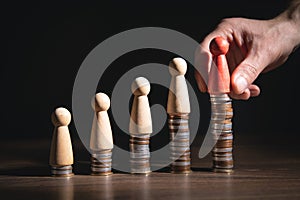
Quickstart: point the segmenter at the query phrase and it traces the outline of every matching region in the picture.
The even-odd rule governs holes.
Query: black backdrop
[[[218,1],[162,1],[130,1],[130,3],[123,1],[81,1],[45,1],[37,2],[19,1],[1,5],[1,38],[2,54],[0,74],[1,99],[2,103],[1,138],[20,139],[27,139],[51,138],[53,129],[50,119],[51,113],[56,106],[64,106],[71,111],[72,99],[72,88],[76,74],[83,60],[92,49],[107,38],[122,31],[133,28],[151,26],[170,28],[181,32],[200,42],[219,22],[222,18],[239,16],[260,19],[267,19],[275,16],[286,8],[288,1]],[[240,134],[282,134],[286,136],[295,135],[300,132],[299,124],[299,84],[296,79],[300,61],[299,50],[292,54],[287,62],[281,67],[269,73],[260,75],[256,82],[262,89],[261,95],[248,101],[234,101],[235,116],[234,131]],[[158,53],[154,50],[135,52],[125,55],[112,64],[106,74],[106,78],[101,79],[99,83],[107,94],[111,94],[115,81],[131,67],[148,62],[157,62],[167,64],[172,56],[165,52]],[[208,125],[210,112],[207,94],[198,93],[201,112],[199,135],[204,134]],[[165,90],[156,86],[152,86],[158,89],[151,94],[150,102],[163,103],[166,99]],[[196,88],[193,72],[189,70],[186,76],[191,83]],[[75,126],[72,121],[70,128],[73,138],[77,137]],[[112,121],[113,130],[119,130]],[[291,115],[296,112],[295,118]]]

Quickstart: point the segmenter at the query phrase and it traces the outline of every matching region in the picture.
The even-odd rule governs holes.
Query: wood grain
[[[0,168],[0,190],[1,199],[54,199],[58,200],[89,199],[184,199],[300,199],[300,147],[296,145],[297,138],[282,139],[280,135],[275,135],[271,138],[253,134],[246,137],[240,135],[236,137],[235,156],[235,166],[234,173],[230,175],[214,173],[210,171],[211,163],[210,155],[200,160],[197,157],[201,141],[199,137],[192,146],[192,173],[188,175],[171,174],[166,171],[152,172],[148,177],[116,172],[111,177],[97,177],[87,174],[89,163],[89,155],[79,141],[74,140],[74,153],[75,157],[74,170],[75,175],[70,178],[58,178],[50,177],[47,161],[50,144],[50,140],[22,140],[0,141],[2,152],[7,152],[0,154],[1,163]]]

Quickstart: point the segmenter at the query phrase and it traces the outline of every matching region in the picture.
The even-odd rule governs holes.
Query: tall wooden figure
[[[108,96],[104,93],[97,93],[94,98],[94,101],[92,101],[92,106],[95,112],[92,128],[90,140],[91,158],[91,175],[108,175],[112,174],[111,167],[112,169],[112,157],[113,141],[111,125],[107,111],[110,106],[110,100]]]
[[[54,126],[54,131],[53,133],[51,146],[49,163],[51,167],[51,172],[52,176],[63,176],[68,177],[73,175],[72,164],[73,166],[73,153],[71,140],[69,131],[68,126],[71,121],[71,114],[66,108],[60,107],[55,109],[51,116],[52,122]]]
[[[182,173],[186,174],[191,172],[190,167],[190,149],[189,145],[190,137],[189,127],[188,123],[190,110],[190,104],[188,90],[185,78],[185,74],[187,70],[187,64],[185,60],[181,58],[174,58],[169,64],[169,71],[172,77],[170,86],[169,90],[167,106],[168,120],[170,138],[171,142],[170,141],[171,154],[170,159],[172,160],[171,167],[171,173]]]
[[[131,115],[129,127],[130,137],[130,155],[131,173],[136,174],[147,174],[151,172],[150,167],[150,152],[149,147],[150,135],[152,132],[152,121],[150,108],[148,99],[147,95],[149,94],[150,90],[150,83],[146,78],[142,77],[138,77],[133,81],[131,88],[133,95],[134,93],[134,98],[131,111]]]

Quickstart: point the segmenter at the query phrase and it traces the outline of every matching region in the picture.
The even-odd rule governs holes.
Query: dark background
[[[15,1],[1,5],[1,39],[2,55],[0,73],[1,101],[1,124],[0,139],[27,139],[32,140],[45,138],[51,140],[53,128],[50,119],[51,112],[58,106],[64,106],[71,111],[72,99],[72,89],[76,74],[81,64],[90,51],[100,43],[109,37],[120,32],[133,28],[150,26],[170,28],[183,33],[200,42],[224,17],[245,17],[259,19],[268,19],[274,17],[287,7],[289,1],[171,1],[127,1],[74,1],[43,1],[39,2]],[[299,84],[297,79],[300,63],[299,49],[281,67],[266,74],[261,74],[255,82],[261,87],[261,96],[245,101],[234,101],[234,132],[238,135],[262,135],[284,136],[287,143],[290,138],[295,138],[299,132]],[[106,73],[106,78],[100,79],[99,86],[110,96],[114,84],[122,74],[134,66],[149,62],[168,64],[173,55],[167,52],[160,52],[156,50],[131,52],[119,58],[112,64]],[[205,134],[209,121],[210,111],[208,98],[207,94],[198,93],[201,112],[199,135]],[[153,85],[149,103],[165,103],[167,95],[167,90]],[[73,122],[69,126],[73,139],[79,139]],[[192,84],[196,88],[192,70],[188,70],[186,77]],[[118,128],[112,120],[112,125],[114,132],[119,132]]]

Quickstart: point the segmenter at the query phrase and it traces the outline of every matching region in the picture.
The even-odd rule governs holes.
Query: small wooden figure
[[[52,176],[63,176],[68,177],[73,175],[72,169],[73,161],[73,153],[71,140],[69,131],[68,126],[71,121],[71,114],[66,108],[60,107],[53,112],[51,118],[52,118],[52,122],[54,126],[54,131],[53,133],[51,146],[49,163],[51,167],[51,172]]]
[[[224,39],[220,37],[217,37],[211,42],[210,46],[210,50],[213,56],[213,59],[214,63],[211,67],[209,74],[208,85],[208,93],[211,94],[220,94],[229,93],[230,91],[230,75],[228,66],[226,58],[226,54],[229,49],[229,43]]]
[[[110,100],[108,96],[104,93],[100,93],[102,92],[96,94],[92,102],[92,106],[95,112],[94,120],[93,122],[90,140],[91,158],[91,167],[92,175],[108,175],[112,174],[111,168],[112,166],[112,157],[113,141],[111,125],[107,111],[110,106]]]

